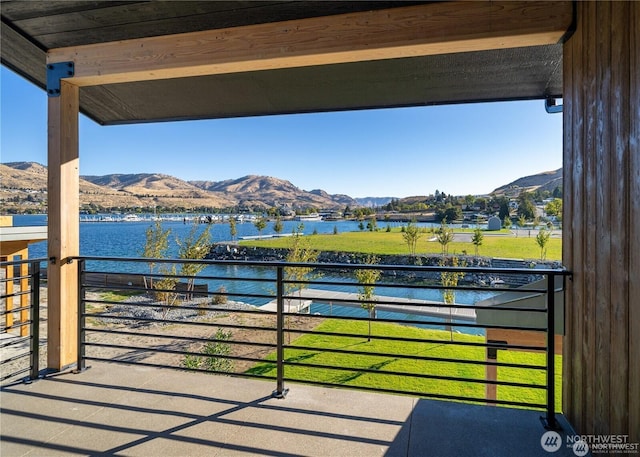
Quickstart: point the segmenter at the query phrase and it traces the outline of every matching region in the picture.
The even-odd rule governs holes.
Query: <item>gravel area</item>
[[[230,333],[229,341],[230,355],[261,360],[275,348],[243,344],[247,342],[274,345],[276,341],[276,321],[274,313],[256,312],[257,308],[248,304],[234,301],[213,305],[210,298],[199,298],[186,302],[182,301],[164,309],[148,295],[127,297],[126,302],[116,304],[90,303],[87,308],[91,315],[86,318],[86,356],[122,362],[155,364],[179,367],[185,366],[185,355],[170,352],[160,353],[155,350],[174,351],[187,351],[196,354],[202,353],[206,340],[212,338],[219,329]],[[46,288],[41,289],[40,366],[43,371],[47,365],[47,303]],[[318,325],[322,320],[306,315],[288,317],[285,322],[288,329],[310,329]],[[29,367],[29,357],[24,357],[2,365],[2,375]],[[28,342],[9,349],[2,349],[2,361],[6,360],[14,355],[28,353]],[[256,362],[235,360],[231,372],[242,372],[253,366]],[[103,301],[104,293],[95,291],[87,293],[87,300]],[[3,385],[25,378],[28,374],[23,374],[18,377],[3,381]],[[206,304],[216,310],[204,310],[199,307]],[[298,334],[291,332],[286,340],[295,339]],[[152,322],[144,319],[167,320],[171,322]],[[108,320],[103,316],[112,316]]]

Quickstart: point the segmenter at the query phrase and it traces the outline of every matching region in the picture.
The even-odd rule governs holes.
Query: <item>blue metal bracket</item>
[[[545,100],[545,108],[546,112],[550,114],[561,113],[563,112],[563,106],[562,104],[558,105],[556,104],[557,100],[554,98],[548,98],[546,99]]]
[[[68,61],[70,62],[63,62],[47,64],[47,93],[49,97],[56,97],[60,96],[60,80],[63,78],[74,77],[74,62]]]

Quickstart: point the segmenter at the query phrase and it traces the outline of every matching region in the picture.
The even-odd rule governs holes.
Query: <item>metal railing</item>
[[[538,409],[545,412],[546,427],[555,427],[556,391],[555,340],[557,295],[561,298],[566,271],[559,269],[501,269],[454,267],[327,264],[299,264],[280,262],[214,261],[96,257],[79,257],[78,369],[85,370],[87,361],[102,361],[267,379],[275,381],[274,396],[286,396],[285,382],[358,389],[439,399]],[[375,284],[358,282],[356,272],[368,269],[378,270],[382,276]],[[181,265],[198,265],[203,269],[195,277],[181,273]],[[494,306],[480,306],[476,302],[493,296]],[[375,297],[364,297],[364,286],[375,287]],[[444,277],[454,274],[457,280],[442,286]],[[502,304],[494,296],[508,292],[508,300]],[[524,287],[509,286],[524,281],[534,283]]]
[[[40,311],[40,265],[45,259],[31,259],[27,260],[0,262],[0,270],[2,274],[0,278],[0,314],[1,318],[0,331],[0,383],[11,382],[21,379],[26,381],[35,379],[39,377]]]

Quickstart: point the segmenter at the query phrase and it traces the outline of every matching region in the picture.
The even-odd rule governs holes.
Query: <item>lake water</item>
[[[86,256],[140,257],[145,243],[145,233],[152,223],[148,221],[141,222],[80,222],[80,254]],[[230,294],[274,294],[273,286],[243,281],[234,281],[210,280],[208,290],[214,290],[223,285]],[[326,234],[333,233],[336,227],[338,232],[359,231],[358,223],[353,221],[305,221],[303,231],[307,234],[313,233]],[[253,268],[248,272],[239,267],[210,266],[201,273],[208,276],[234,277],[247,276],[269,278],[274,278],[274,272]],[[163,229],[171,229],[169,257],[176,255],[178,248],[173,240],[186,237],[191,229],[192,223],[178,220],[163,221]],[[313,313],[367,317],[366,311],[359,308],[332,306],[314,303],[311,309]],[[146,264],[100,263],[99,269],[109,271],[146,272]],[[402,293],[408,298],[442,301],[441,292],[437,290],[405,289]],[[225,223],[211,224],[210,234],[213,242],[229,241],[231,239],[229,225]],[[494,295],[490,292],[456,292],[456,303],[471,304]],[[14,226],[23,226],[46,225],[46,215],[15,215]],[[237,223],[237,237],[252,236],[259,235],[258,231],[251,222]],[[29,245],[29,254],[31,258],[47,257],[46,241]],[[301,222],[291,221],[283,221],[283,233],[292,233]],[[239,300],[258,306],[267,303],[269,299],[248,297]],[[381,318],[399,318],[398,313],[389,313],[381,312],[377,314]],[[273,224],[269,223],[262,235],[271,234]],[[386,295],[400,295],[400,290],[384,291]],[[402,315],[401,319],[416,319],[415,316]],[[337,287],[334,288],[354,292],[354,288],[348,289]],[[391,223],[391,227],[403,225],[399,223]],[[328,280],[339,280],[339,278],[324,277]],[[207,226],[202,223],[200,231]],[[380,287],[376,291],[381,294]],[[428,226],[432,224],[418,224]]]

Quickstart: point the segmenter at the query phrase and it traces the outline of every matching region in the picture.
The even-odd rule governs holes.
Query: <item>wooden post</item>
[[[75,263],[69,263],[69,257],[79,255],[79,147],[78,132],[79,88],[65,81],[61,81],[60,96],[48,98],[48,256],[50,260],[48,270],[48,369],[61,370],[77,362],[77,269]]]
[[[576,2],[575,33],[565,42],[563,52],[564,173],[563,262],[572,273],[565,296],[566,329],[563,376],[563,411],[578,433],[597,435],[628,435],[628,443],[640,442],[640,346],[640,308],[638,300],[640,269],[639,253],[640,239],[640,159],[639,125],[640,121],[640,80],[638,73],[640,6],[637,2]]]

